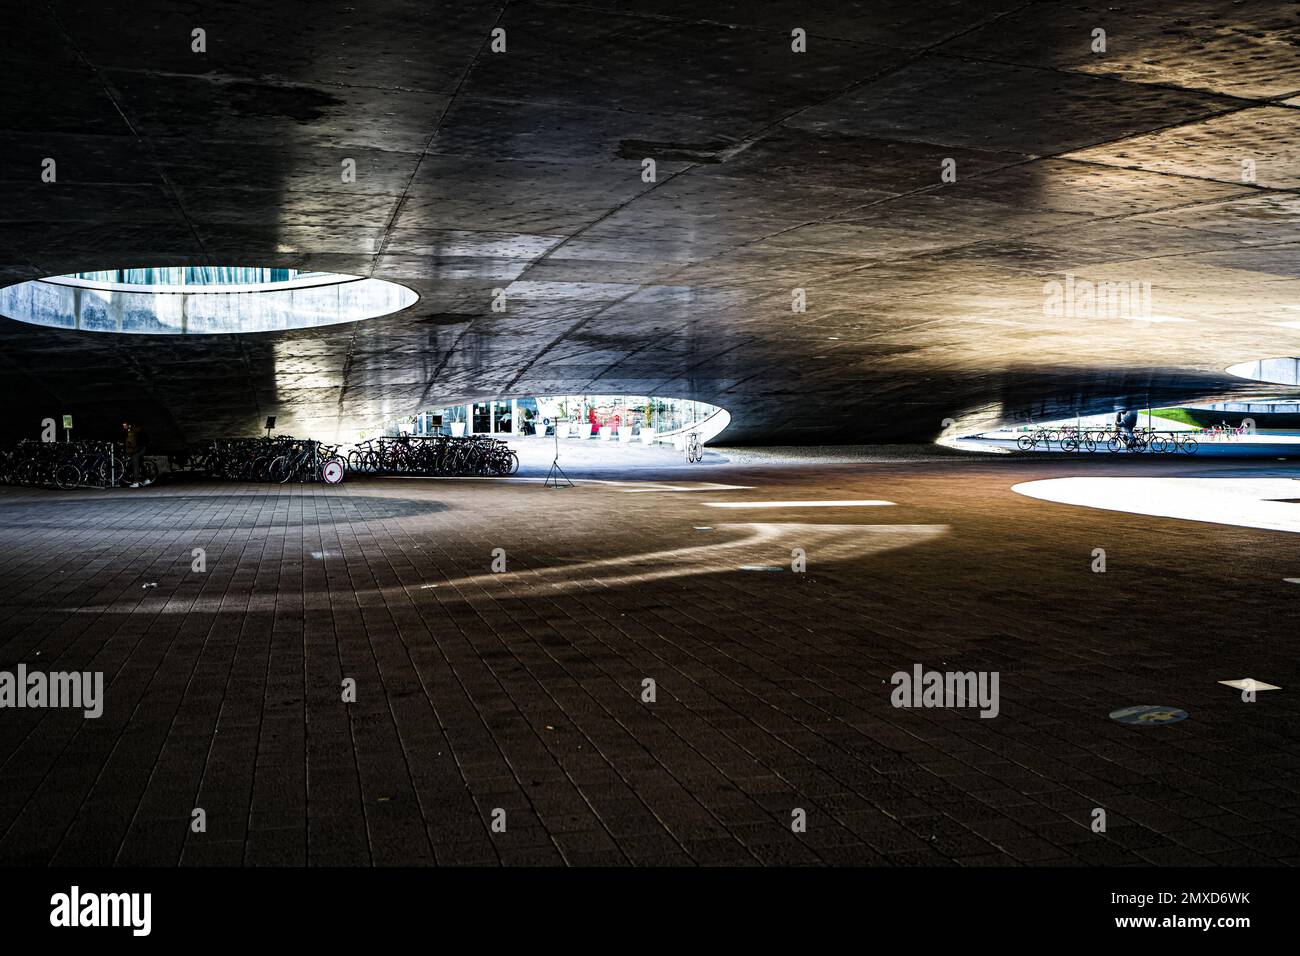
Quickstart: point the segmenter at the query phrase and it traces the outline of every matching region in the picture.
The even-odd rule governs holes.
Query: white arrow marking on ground
[[[768,508],[797,508],[895,506],[894,502],[883,500],[798,500],[796,501],[767,501],[749,502],[745,501],[731,502],[704,502],[706,507],[733,509]]]
[[[753,486],[742,486],[709,482],[695,482],[687,484],[671,484],[650,481],[642,482],[634,482],[592,479],[588,481],[595,483],[619,486],[631,486],[617,489],[626,493],[665,492],[696,492],[711,491],[752,490]]]
[[[484,573],[445,582],[450,589],[482,588],[497,593],[505,586],[513,597],[596,586],[610,587],[661,579],[738,570],[741,563],[757,564],[771,561],[775,554],[787,559],[791,548],[802,548],[819,563],[859,558],[936,539],[948,532],[948,525],[888,525],[776,523],[717,524],[716,531],[742,535],[696,546],[649,552],[504,574]],[[447,600],[446,591],[441,589],[440,600]]]
[[[615,587],[669,578],[740,571],[743,565],[770,565],[774,558],[788,562],[792,548],[802,548],[818,564],[861,558],[938,539],[949,531],[948,525],[759,523],[716,524],[706,544],[505,573],[483,573],[442,582],[378,588],[379,593],[405,593],[413,599],[420,593],[437,602],[470,601],[484,597],[505,598],[555,594],[576,589]],[[104,603],[55,609],[66,613],[101,613],[110,606]],[[189,613],[183,603],[175,605],[175,613]],[[170,605],[161,611],[156,613],[173,613]]]

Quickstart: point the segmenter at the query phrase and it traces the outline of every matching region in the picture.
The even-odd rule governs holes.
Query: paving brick
[[[1285,694],[1270,698],[1267,723],[1214,682],[1249,675],[1290,687],[1299,675],[1276,652],[1276,581],[1297,573],[1286,541],[1266,532],[1063,508],[1010,493],[1016,481],[1107,469],[1104,463],[942,461],[913,465],[748,467],[725,473],[752,492],[628,494],[617,485],[582,484],[563,493],[519,483],[352,480],[337,488],[185,484],[95,495],[0,488],[0,505],[28,519],[0,527],[0,661],[106,671],[110,685],[103,719],[52,711],[0,714],[0,863],[215,865],[929,865],[1163,865],[1294,860],[1300,832],[1300,760],[1280,724],[1300,715]],[[703,501],[727,498],[889,497],[894,509],[725,515],[729,521],[860,524],[859,539],[876,541],[878,524],[943,528],[938,536],[872,553],[811,554],[807,576],[738,572],[739,563],[777,564],[809,526],[774,550],[723,556],[708,570],[663,558],[627,563],[627,555],[701,547],[697,526],[725,524]],[[890,675],[914,665],[1001,671],[1001,716],[891,707]],[[1186,707],[1194,719],[1166,727],[1133,729],[1106,719],[1111,709],[1148,701]],[[1118,564],[1101,581],[1087,566],[1098,545]],[[489,553],[504,546],[514,572],[492,576]],[[208,574],[190,573],[188,552],[208,547]],[[1094,806],[1112,814],[1108,835],[1088,829]],[[790,833],[791,808],[808,810],[809,832]],[[192,808],[208,812],[208,833],[189,832]],[[658,701],[641,703],[641,679],[655,677]],[[494,808],[508,810],[507,833],[489,831]],[[340,700],[343,677],[357,680],[357,703]],[[1090,612],[1091,603],[1126,608],[1123,618]]]

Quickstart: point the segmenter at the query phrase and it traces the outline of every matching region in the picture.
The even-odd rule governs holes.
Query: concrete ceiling
[[[0,282],[120,266],[207,264],[304,267],[388,278],[414,287],[422,301],[400,315],[311,332],[182,338],[61,332],[0,320],[0,390],[7,429],[35,435],[40,417],[72,412],[91,431],[133,415],[167,440],[256,431],[274,413],[283,430],[342,440],[384,419],[470,399],[588,391],[694,397],[733,411],[732,441],[871,441],[932,438],[949,418],[968,428],[985,422],[1248,390],[1221,370],[1249,360],[1300,351],[1300,6],[1294,3],[1137,0],[1120,6],[982,0],[832,2],[637,0],[337,3],[108,4],[57,0],[7,9],[0,67]],[[1076,279],[1151,283],[1155,321],[1044,315],[1044,283]],[[57,183],[40,182],[44,158],[57,160]],[[191,52],[192,29],[206,30],[207,53]],[[793,29],[807,31],[807,53],[791,51]],[[489,49],[495,27],[506,30],[506,53]],[[793,289],[806,290],[807,312],[791,311]],[[506,312],[491,312],[494,288],[506,290]],[[1095,28],[1106,30],[1106,53],[1091,50]],[[643,158],[656,160],[656,181],[642,181]],[[944,160],[955,160],[956,182],[941,181]],[[341,179],[345,158],[356,161],[356,182]]]

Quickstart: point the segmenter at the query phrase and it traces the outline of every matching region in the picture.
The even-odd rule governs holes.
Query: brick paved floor
[[[1012,494],[1014,482],[1070,474],[1195,473],[1185,462],[938,460],[850,465],[727,465],[675,476],[754,486],[751,490],[629,492],[626,485],[584,484],[570,491],[494,481],[356,480],[337,488],[181,483],[136,491],[72,493],[0,488],[0,669],[103,670],[110,684],[102,719],[56,710],[0,710],[0,864],[52,864],[1228,864],[1300,862],[1300,735],[1295,617],[1300,554],[1295,536],[1065,507]],[[1002,712],[993,720],[967,710],[892,708],[889,676],[916,663],[939,670],[998,670]],[[889,499],[895,508],[721,510],[708,500]],[[1189,721],[1139,729],[1108,720],[1112,709],[1146,702],[1186,708]],[[1283,685],[1250,705],[1216,681],[1241,676]],[[791,548],[806,547],[808,573],[789,571]],[[1090,831],[1094,807],[1108,811],[1107,833]],[[1107,574],[1089,570],[1096,547],[1107,550]],[[792,809],[807,811],[807,832],[791,832]],[[507,572],[491,573],[492,549],[505,549]],[[192,571],[192,548],[206,549],[206,572]],[[643,678],[656,681],[657,701],[641,702]],[[207,832],[191,832],[193,809],[206,811]],[[356,680],[357,702],[341,701],[344,678]],[[494,809],[505,810],[506,833],[491,832]]]

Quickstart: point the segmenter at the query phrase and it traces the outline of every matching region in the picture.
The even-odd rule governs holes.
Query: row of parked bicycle
[[[470,476],[487,477],[512,475],[519,470],[519,456],[503,441],[484,436],[451,437],[447,436],[404,436],[360,442],[348,455],[349,468],[359,473],[374,474],[433,476]]]
[[[172,459],[173,470],[199,471],[211,478],[266,482],[317,482],[336,484],[344,479],[347,469],[346,459],[339,453],[339,447],[314,440],[282,435],[273,437],[222,439],[208,441],[185,457]]]
[[[455,438],[446,436],[386,438],[362,442],[345,457],[337,446],[291,436],[208,440],[185,454],[167,456],[172,472],[202,474],[215,479],[284,483],[297,482],[340,483],[350,470],[373,475],[463,476],[486,477],[512,475],[519,470],[519,456],[503,441],[481,436]],[[129,465],[121,444],[101,441],[51,442],[24,440],[8,450],[0,449],[0,483],[61,488],[118,486],[133,482],[150,483],[158,477],[158,466],[152,458],[142,458],[139,475],[128,477]]]
[[[503,441],[483,436],[457,437],[446,436],[385,438],[360,442],[345,457],[336,445],[289,436],[231,439],[211,441],[182,465],[215,478],[286,483],[320,481],[330,484],[340,483],[349,471],[373,475],[452,475],[489,477],[514,474],[519,469],[518,455]]]
[[[1243,425],[1237,426],[1230,426],[1225,423],[1217,425],[1200,428],[1198,432],[1203,440],[1216,441],[1233,441],[1245,435],[1254,434],[1254,430]]]
[[[128,484],[128,468],[121,444],[103,441],[47,442],[23,439],[10,449],[0,450],[0,484],[66,488],[79,487],[109,487]],[[129,480],[152,481],[157,477],[158,468],[154,462],[146,459],[141,462],[141,474]]]
[[[1101,447],[1114,454],[1124,450],[1139,453],[1147,452],[1172,454],[1176,453],[1195,454],[1199,447],[1197,440],[1186,433],[1136,429],[1130,434],[1103,429],[1081,429],[1069,426],[1057,428],[1039,428],[1032,432],[1020,435],[1016,442],[1021,450],[1052,450],[1053,442],[1061,452],[1097,452]]]

